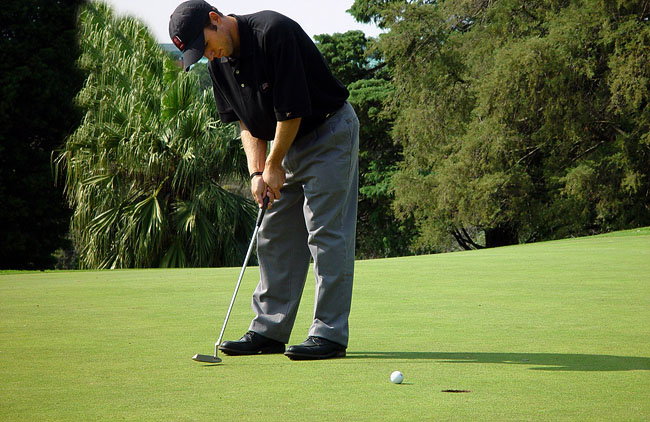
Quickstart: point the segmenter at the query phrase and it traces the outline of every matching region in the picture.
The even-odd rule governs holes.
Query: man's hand
[[[281,197],[281,193],[280,191],[285,182],[286,178],[285,171],[282,165],[276,165],[271,161],[267,160],[263,176],[263,181],[267,187],[266,195],[269,196],[269,207],[271,207],[273,202]]]
[[[295,138],[301,123],[301,118],[277,122],[276,135],[269,156],[266,157],[267,144],[263,140],[253,137],[243,122],[240,122],[242,143],[247,157],[249,173],[258,172],[263,166],[264,170],[262,176],[254,176],[251,181],[251,191],[256,201],[262,207],[265,197],[269,198],[268,208],[271,208],[274,201],[281,197],[280,191],[286,180],[285,170],[282,166],[282,162]]]
[[[267,187],[261,175],[256,175],[251,180],[251,191],[253,196],[255,200],[261,207],[263,203],[264,198],[266,195]]]

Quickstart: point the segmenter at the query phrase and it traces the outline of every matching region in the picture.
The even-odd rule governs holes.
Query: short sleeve
[[[212,83],[213,93],[215,100],[216,107],[219,115],[220,120],[224,123],[230,123],[235,122],[240,120],[236,113],[234,111],[232,107],[223,95],[215,82],[215,78],[212,67],[209,65],[209,72],[211,77]]]
[[[282,121],[311,115],[312,111],[308,82],[299,39],[293,28],[283,31],[276,31],[279,36],[271,38],[273,45],[270,56],[271,66],[273,70],[273,105],[277,120]]]

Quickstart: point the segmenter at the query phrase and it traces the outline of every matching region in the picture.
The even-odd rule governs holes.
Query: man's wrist
[[[281,168],[282,166],[283,157],[281,157],[281,154],[276,151],[272,151],[267,158],[265,164],[265,169],[270,168]]]
[[[250,174],[250,179],[252,179],[257,176],[262,176],[263,174],[263,172],[259,171],[257,171]]]

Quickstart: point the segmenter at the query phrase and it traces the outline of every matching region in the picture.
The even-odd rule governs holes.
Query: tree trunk
[[[516,229],[510,226],[500,226],[495,228],[485,230],[485,239],[487,248],[511,245],[518,244],[518,234]]]

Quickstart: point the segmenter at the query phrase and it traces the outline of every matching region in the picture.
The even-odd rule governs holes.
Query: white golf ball
[[[404,375],[399,371],[393,371],[390,376],[391,382],[395,383],[396,384],[400,384],[402,383],[404,379]]]

